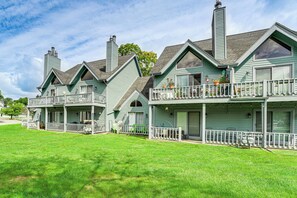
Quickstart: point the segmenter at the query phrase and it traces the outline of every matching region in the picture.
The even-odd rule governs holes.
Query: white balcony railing
[[[166,140],[177,141],[181,141],[182,133],[182,132],[181,128],[162,127],[161,127],[152,127],[151,130],[151,138],[154,139]]]
[[[292,96],[297,94],[297,79],[286,79],[284,80],[278,80],[262,81],[254,82],[232,83],[225,83],[216,85],[210,84],[197,85],[193,86],[178,87],[174,88],[150,89],[150,101],[173,100],[195,99],[216,98],[241,98],[262,97],[285,96]]]
[[[124,134],[141,135],[148,135],[148,127],[147,125],[139,124],[141,125],[135,124],[133,125],[124,125],[119,132],[120,133]]]
[[[74,104],[83,104],[94,103],[105,104],[106,100],[104,95],[102,95],[95,93],[85,93],[83,94],[64,95],[56,96],[45,97],[33,98],[29,99],[28,104],[29,108],[31,106],[38,106],[55,105]]]
[[[48,130],[59,131],[63,131],[64,129],[64,124],[62,123],[47,123],[47,128]]]

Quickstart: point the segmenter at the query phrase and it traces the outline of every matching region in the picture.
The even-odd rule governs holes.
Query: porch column
[[[94,105],[92,105],[91,108],[91,117],[92,123],[91,121],[92,127],[92,134],[94,134]]]
[[[27,108],[27,129],[29,129],[29,124],[30,114],[30,110],[31,109]]]
[[[67,130],[67,108],[64,104],[64,132],[68,131]]]
[[[152,105],[149,105],[149,139],[152,139],[152,115],[153,117]]]
[[[261,109],[262,113],[261,111],[262,117],[262,125],[263,141],[263,148],[266,148],[267,144],[267,136],[266,138],[267,134],[267,101],[265,100],[261,105],[262,108]]]
[[[45,107],[45,130],[48,130],[48,109],[49,108]]]
[[[204,102],[202,105],[202,121],[201,125],[202,129],[202,143],[205,143],[206,131],[205,132],[206,124],[206,105]]]

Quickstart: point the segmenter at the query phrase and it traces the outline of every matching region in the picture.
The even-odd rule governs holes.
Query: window
[[[142,112],[130,112],[128,113],[129,125],[140,124],[144,124],[144,113]]]
[[[84,123],[85,120],[91,120],[91,112],[89,111],[84,111],[80,112],[80,123]]]
[[[277,66],[264,68],[256,68],[256,73],[255,71],[256,77],[256,81],[270,80],[274,80],[287,79],[292,78],[292,66],[290,65],[285,65],[281,66]]]
[[[91,93],[93,89],[93,85],[83,85],[85,86],[81,86],[81,93]]]
[[[268,111],[267,114],[267,132],[275,132],[286,133],[290,133],[291,119],[291,112],[285,111]],[[256,131],[261,132],[262,130],[262,121],[261,112],[256,111]]]
[[[287,56],[291,56],[292,54],[292,52],[291,47],[284,43],[274,38],[270,38],[264,42],[255,52],[255,59],[264,59],[280,57]]]
[[[191,52],[189,50],[177,63],[177,69],[186,68],[190,68],[195,67],[202,66],[202,60],[200,59]]]
[[[93,80],[94,78],[90,71],[86,69],[86,70],[81,77],[81,80],[84,81],[89,80]]]
[[[51,89],[50,92],[50,96],[55,96],[56,94],[56,90],[55,89]]]
[[[130,107],[142,107],[142,103],[140,101],[137,100],[133,101],[130,105]]]
[[[61,84],[57,77],[55,75],[53,79],[52,78],[51,84],[55,85],[60,84]]]
[[[190,74],[188,75],[178,75],[176,76],[177,84],[176,82],[177,86],[177,87],[190,86],[196,85],[200,85],[201,83],[201,74]]]

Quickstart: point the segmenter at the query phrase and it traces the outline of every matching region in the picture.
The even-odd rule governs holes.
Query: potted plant
[[[213,84],[216,86],[218,86],[220,82],[220,80],[213,80]]]
[[[172,79],[171,78],[168,82],[168,87],[172,89],[172,87],[173,89],[175,85]]]

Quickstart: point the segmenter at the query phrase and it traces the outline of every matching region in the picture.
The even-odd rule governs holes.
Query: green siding
[[[145,98],[139,95],[138,93],[134,92],[134,93],[124,104],[121,108],[121,109],[118,113],[116,117],[116,121],[123,121],[123,123],[127,124],[128,120],[127,120],[129,111],[130,112],[143,112],[144,114],[144,121],[147,126],[148,122],[148,108],[149,110],[148,104],[148,100]],[[141,102],[142,103],[142,107],[130,107],[131,102],[135,101],[133,100],[137,100]]]
[[[215,47],[215,58],[221,60],[225,59],[226,47],[226,42],[225,17],[225,8],[221,8],[214,10],[214,25],[216,25],[212,28],[214,28],[214,36],[213,34],[215,41],[214,43]]]
[[[289,57],[278,58],[266,59],[258,60],[254,60],[254,53],[251,54],[242,64],[235,68],[235,80],[236,82],[240,82],[253,81],[254,69],[256,67],[266,67],[280,65],[289,64],[293,64],[293,78],[297,77],[297,46],[296,42],[295,42],[288,38],[282,35],[275,33],[272,35],[277,38],[283,42],[293,47],[293,56]]]
[[[134,59],[126,65],[116,76],[114,76],[112,80],[108,83],[107,88],[108,89],[107,94],[107,100],[108,102],[106,108],[107,120],[107,129],[109,129],[109,122],[114,122],[115,120],[114,108],[127,91],[138,77],[139,77],[139,72],[136,63],[135,59]]]
[[[155,76],[154,81],[154,88],[162,88],[163,83],[164,84],[167,84],[167,78],[172,79],[175,83],[176,85],[176,75],[188,74],[192,74],[201,73],[201,84],[206,83],[205,80],[205,76],[209,75],[208,76],[209,80],[209,83],[212,83],[213,80],[218,79],[219,79],[222,73],[222,70],[217,68],[207,61],[208,60],[203,59],[203,66],[195,67],[196,68],[178,69],[176,67],[176,62],[173,63],[163,75],[159,76]]]

